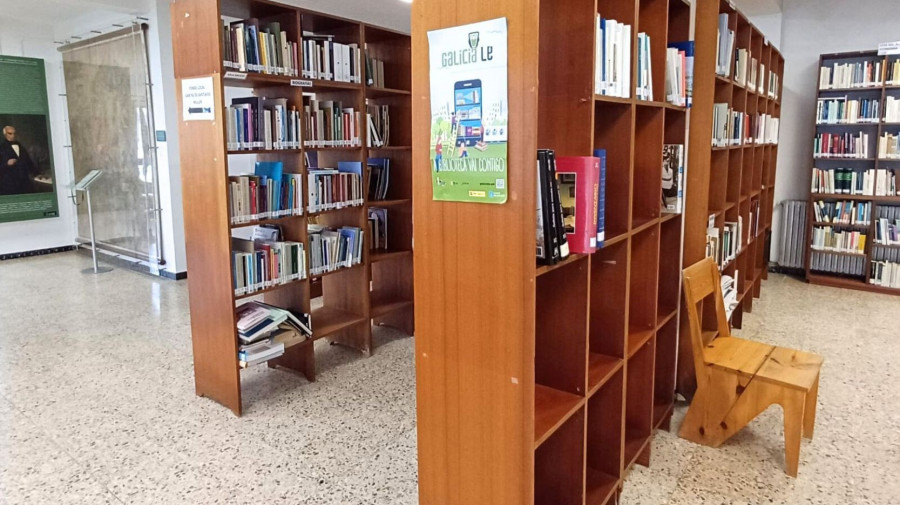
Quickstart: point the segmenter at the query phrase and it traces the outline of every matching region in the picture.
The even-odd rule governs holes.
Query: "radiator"
[[[779,265],[783,267],[804,269],[807,214],[807,201],[799,200],[786,200],[781,203],[782,207],[781,245],[779,259]]]

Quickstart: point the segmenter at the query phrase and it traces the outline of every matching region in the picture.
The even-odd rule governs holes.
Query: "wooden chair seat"
[[[684,270],[684,288],[698,388],[679,432],[680,437],[717,448],[770,406],[776,403],[782,407],[784,415],[786,473],[795,477],[798,470],[801,437],[812,438],[816,411],[819,375],[824,358],[815,354],[732,337],[725,313],[718,268],[712,260],[708,258]],[[709,297],[715,305],[714,321],[701,321],[699,308]]]

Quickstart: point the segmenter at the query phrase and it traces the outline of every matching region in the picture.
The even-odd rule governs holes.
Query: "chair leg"
[[[811,389],[807,392],[803,418],[803,436],[808,439],[812,439],[813,437],[814,427],[816,415],[819,378],[817,377]]]
[[[792,477],[797,477],[798,472],[800,448],[803,429],[805,400],[804,394],[798,391],[797,392],[786,396],[782,404],[784,416],[784,428],[786,473]]]

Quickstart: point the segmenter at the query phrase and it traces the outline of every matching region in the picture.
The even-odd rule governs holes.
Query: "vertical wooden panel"
[[[538,106],[538,2],[534,0],[501,0],[474,3],[457,0],[418,0],[412,5],[413,93],[413,216],[416,236],[414,253],[419,473],[420,502],[424,505],[491,504],[533,504],[533,447],[535,267],[534,263],[536,122]],[[509,201],[503,205],[435,202],[432,198],[429,152],[430,125],[428,31],[506,16],[509,30]]]

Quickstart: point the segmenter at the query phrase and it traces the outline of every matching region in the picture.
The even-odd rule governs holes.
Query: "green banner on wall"
[[[0,222],[6,222],[58,217],[59,213],[53,160],[44,60],[0,55],[0,139]]]

